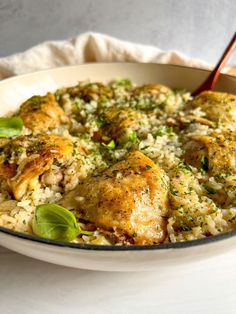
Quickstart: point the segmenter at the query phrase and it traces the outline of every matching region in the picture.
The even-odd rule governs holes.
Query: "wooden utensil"
[[[213,90],[217,82],[221,71],[224,66],[228,60],[231,54],[236,47],[236,31],[233,37],[228,45],[225,50],[219,61],[215,67],[207,78],[200,87],[197,88],[192,94],[192,96],[196,96],[202,92],[206,90]]]

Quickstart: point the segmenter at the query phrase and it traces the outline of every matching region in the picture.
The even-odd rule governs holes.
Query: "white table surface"
[[[167,269],[163,272],[138,272],[130,273],[98,272],[73,269],[57,266],[25,257],[0,247],[0,313],[9,314],[68,314],[72,313],[87,314],[128,314],[132,313],[139,314],[158,314],[176,313],[187,314],[203,313],[212,314],[225,314],[236,313],[236,250],[221,256],[187,266],[176,267],[175,269]]]

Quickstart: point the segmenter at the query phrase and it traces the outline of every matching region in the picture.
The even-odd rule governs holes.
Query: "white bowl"
[[[20,233],[0,227],[0,244],[5,247],[31,257],[56,264],[72,267],[95,270],[116,271],[129,271],[162,269],[180,264],[191,263],[221,254],[230,250],[236,250],[236,231],[231,232],[198,240],[176,243],[172,243],[148,246],[102,246],[66,243],[39,238],[35,236]],[[17,109],[21,102],[35,94],[42,95],[49,91],[53,91],[60,87],[74,85],[80,80],[86,80],[107,82],[118,77],[126,77],[138,84],[151,83],[162,83],[171,87],[182,88],[192,91],[206,78],[209,72],[204,70],[179,66],[154,64],[120,63],[109,63],[107,64],[88,64],[52,69],[7,79],[0,82],[0,116]],[[221,75],[216,90],[234,93],[236,89],[236,78],[228,75]]]

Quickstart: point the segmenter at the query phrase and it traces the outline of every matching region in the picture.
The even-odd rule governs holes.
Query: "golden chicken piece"
[[[12,145],[8,145],[11,143],[11,140],[7,138],[0,138],[0,190],[5,190],[9,192],[10,192],[9,187],[6,181],[16,175],[16,173],[17,165],[14,163],[10,163],[10,156],[6,155],[4,151],[7,146],[9,150],[11,146]]]
[[[9,180],[9,184],[16,199],[20,200],[26,192],[31,182],[50,169],[55,159],[63,163],[69,159],[72,155],[73,149],[73,143],[69,140],[56,135],[40,135],[35,139],[31,142],[27,148],[28,153],[26,158],[20,163],[17,169],[17,174],[13,178]]]
[[[186,162],[199,169],[203,168],[202,169],[209,172],[209,174],[214,175],[225,173],[229,174],[236,173],[236,166],[235,162],[236,154],[236,133],[227,131],[221,134],[217,133],[208,136],[204,135],[192,136],[189,142],[186,143],[184,147],[185,151],[184,157]]]
[[[68,208],[77,210],[79,217],[94,224],[97,227],[106,230],[114,231],[119,230],[132,238],[135,244],[150,244],[163,242],[166,235],[166,230],[168,206],[168,178],[163,170],[152,162],[149,158],[139,151],[134,151],[124,160],[114,165],[99,176],[90,178],[81,183],[72,191],[67,194],[61,202],[62,205]]]
[[[101,83],[96,82],[90,83],[86,83],[82,82],[77,85],[78,86],[71,87],[66,89],[67,94],[68,93],[73,97],[79,97],[85,101],[85,102],[96,101],[100,101],[112,98],[112,93],[111,89],[107,86]]]
[[[204,91],[197,96],[188,104],[190,109],[194,109],[200,107],[202,111],[207,115],[203,117],[213,122],[217,126],[225,127],[229,127],[236,128],[236,95],[226,93],[209,91]]]
[[[47,130],[51,128],[54,128],[61,124],[68,123],[68,118],[65,114],[63,110],[58,104],[53,94],[48,92],[45,96],[34,96],[29,99],[22,104],[20,108],[19,115],[23,121],[25,126],[33,131],[38,132]]]
[[[55,160],[62,165],[71,160],[75,148],[79,153],[84,154],[84,151],[82,147],[75,147],[72,141],[57,135],[39,135],[34,137],[24,136],[20,136],[7,143],[2,149],[0,168],[0,177],[2,173],[7,180],[8,186],[14,195],[16,200],[20,200],[30,187],[34,180],[51,169],[51,167]],[[11,158],[11,163],[7,162]],[[24,158],[22,158],[22,154],[24,154]]]
[[[94,134],[94,139],[99,140],[103,140],[104,136],[108,138],[108,142],[111,139],[115,139],[119,143],[125,143],[130,140],[132,140],[132,136],[135,131],[139,130],[140,126],[144,125],[147,119],[145,114],[133,109],[129,108],[124,108],[110,107],[100,113],[99,118],[102,122],[102,126],[100,130]]]
[[[159,109],[159,113],[169,113],[169,114],[174,112],[178,109],[182,102],[179,98],[178,101],[173,91],[168,87],[164,85],[156,84],[147,84],[140,87],[135,88],[133,92],[133,95],[134,99],[138,100],[138,108],[141,109],[146,110]]]
[[[135,88],[133,94],[136,96],[144,95],[147,94],[158,95],[162,94],[167,95],[167,96],[172,94],[173,92],[170,88],[164,85],[158,84],[148,84]]]

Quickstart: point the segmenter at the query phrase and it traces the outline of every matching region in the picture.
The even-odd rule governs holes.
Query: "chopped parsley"
[[[203,184],[204,189],[208,192],[208,194],[212,195],[215,194],[215,190],[211,187],[206,184]]]
[[[149,165],[147,165],[145,166],[146,170],[149,170],[153,168]]]
[[[103,115],[99,115],[97,119],[96,118],[96,123],[98,127],[102,127],[105,123],[105,120]]]
[[[189,226],[184,222],[180,222],[180,225],[183,231],[191,231],[192,228]]]
[[[188,173],[188,172],[192,171],[191,166],[190,166],[184,161],[180,161],[178,165],[179,169],[181,169],[184,173]]]
[[[113,82],[113,87],[132,87],[132,84],[130,80],[125,78],[123,79],[119,79],[115,80],[114,84]]]
[[[174,187],[170,187],[170,193],[175,196],[179,193],[178,192]]]
[[[201,158],[201,166],[202,170],[206,171],[206,173],[209,169],[209,162],[207,157],[205,156]]]
[[[137,139],[137,135],[136,131],[132,131],[132,132],[128,134],[128,138],[131,143],[135,143]]]
[[[116,146],[115,142],[116,141],[112,140],[107,144],[104,143],[100,144],[105,148],[109,150],[114,150]]]
[[[174,131],[173,133],[173,129],[172,127],[162,126],[160,127],[156,130],[156,131],[154,135],[157,136],[162,136],[166,135],[169,136],[173,135]]]

